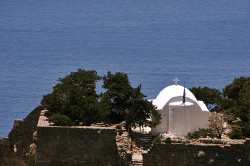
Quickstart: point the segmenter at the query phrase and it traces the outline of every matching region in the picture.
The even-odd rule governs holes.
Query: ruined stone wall
[[[250,140],[248,140],[243,144],[231,144],[230,146],[226,146],[222,147],[218,145],[196,145],[174,144],[169,143],[167,144],[155,144],[147,154],[143,154],[143,164],[146,166],[174,166],[178,165],[187,166],[209,166],[213,165],[228,166],[235,166],[240,165],[247,166],[250,162]]]
[[[30,155],[31,150],[30,145],[34,144],[33,134],[36,130],[38,131],[37,138],[37,159],[36,164],[39,166],[48,165],[69,165],[73,166],[78,165],[126,165],[131,159],[131,154],[128,154],[124,151],[123,155],[119,154],[118,147],[123,146],[122,144],[117,147],[116,140],[116,128],[98,127],[63,127],[49,126],[48,122],[44,116],[41,117],[37,128],[37,123],[42,107],[36,107],[25,119],[16,121],[12,130],[9,135],[9,138],[0,138],[0,166],[22,166],[26,165]],[[145,166],[163,165],[169,166],[184,165],[182,166],[217,165],[225,166],[236,165],[248,165],[250,162],[250,141],[249,139],[243,144],[222,145],[187,145],[182,143],[162,144],[154,145],[147,154],[143,154],[143,162]]]
[[[48,126],[48,121],[46,122],[46,117],[41,116],[39,122],[37,130],[37,142],[36,165],[39,166],[45,166],[68,165],[72,166],[81,165],[91,165],[95,166],[102,165],[109,166],[125,165],[126,161],[126,156],[123,160],[118,151],[118,148],[116,144],[116,129],[109,127],[72,127],[52,126]]]
[[[9,134],[9,141],[11,145],[16,146],[16,153],[28,156],[28,155],[30,151],[30,145],[34,142],[33,135],[34,133],[37,129],[37,125],[39,118],[41,110],[43,110],[44,109],[40,106],[39,106],[33,110],[25,119],[19,120],[15,120],[14,126]]]
[[[1,158],[7,157],[6,156],[9,152],[10,151],[9,144],[9,139],[5,137],[6,138],[0,138],[0,154]],[[1,162],[3,160],[0,160],[0,164]]]
[[[1,138],[0,141],[0,166],[24,166],[26,165],[26,161],[20,156],[13,152],[13,150],[9,143],[9,138]]]
[[[34,144],[33,133],[36,131],[37,125],[41,110],[43,110],[44,109],[40,106],[39,106],[33,110],[25,119],[17,120],[15,120],[13,127],[10,133],[8,138],[1,138],[0,141],[0,166],[22,166],[27,164],[25,163],[29,160],[30,154],[31,156],[30,151],[31,150],[30,145]]]

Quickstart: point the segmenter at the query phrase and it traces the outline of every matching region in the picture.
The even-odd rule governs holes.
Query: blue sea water
[[[128,73],[132,86],[142,85],[142,92],[150,98],[155,98],[162,88],[175,83],[171,81],[177,76],[180,80],[179,85],[185,81],[188,88],[196,86],[206,86],[222,90],[228,84],[232,82],[235,77],[250,76],[250,0],[207,0],[177,1],[161,0],[157,1],[143,0],[136,1],[132,0],[121,1],[115,0],[93,0],[89,1],[83,0],[62,0],[58,1],[50,0],[37,1],[29,0],[14,0],[12,1],[0,1],[0,136],[7,136],[13,125],[14,119],[23,119],[37,106],[39,105],[43,95],[51,92],[52,85],[57,83],[57,79],[81,68],[88,70],[95,69],[99,75],[105,75],[110,69],[113,73],[119,71]],[[101,83],[98,83],[98,90],[101,90]]]

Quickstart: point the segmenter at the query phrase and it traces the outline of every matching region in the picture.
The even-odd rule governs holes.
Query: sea
[[[142,85],[142,92],[150,99],[155,98],[160,91],[167,86],[174,84],[173,78],[178,77],[180,85],[186,84],[187,88],[205,86],[221,90],[239,76],[250,77],[250,0],[180,0],[176,1],[164,0],[153,1],[149,0],[46,0],[39,1],[29,0],[0,0],[0,137],[7,137],[12,128],[15,119],[23,119],[39,104],[43,96],[51,92],[52,86],[58,83],[58,78],[62,78],[80,68],[87,70],[96,70],[101,77],[109,71],[127,73],[132,86]],[[102,82],[97,82],[97,91],[102,93]]]

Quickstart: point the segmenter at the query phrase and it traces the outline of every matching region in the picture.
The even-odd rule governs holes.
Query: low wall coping
[[[44,116],[44,113],[48,110],[43,110],[43,112],[42,110],[39,118],[37,127],[44,127],[59,128],[77,128],[81,129],[79,128],[92,129],[99,129],[114,130],[117,128],[113,127],[105,127],[89,126],[54,126],[50,125],[49,120],[48,122],[48,117]]]

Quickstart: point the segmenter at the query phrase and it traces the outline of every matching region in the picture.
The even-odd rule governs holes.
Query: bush
[[[205,137],[210,136],[208,137],[213,138],[216,136],[212,133],[211,129],[199,129],[199,131],[196,131],[192,133],[190,131],[187,135],[187,138],[190,139],[207,138]]]
[[[162,137],[160,136],[157,137],[153,139],[155,140],[152,141],[153,145],[160,144],[162,139]]]
[[[57,114],[53,114],[53,115],[49,117],[49,122],[53,122],[55,126],[71,126],[72,124],[72,123],[69,117],[65,115]]]
[[[234,128],[230,134],[229,132],[229,138],[234,139],[242,139],[243,138],[241,130],[239,129]]]
[[[44,116],[49,117],[53,115],[53,112],[49,111],[46,111],[44,115]]]
[[[171,138],[169,137],[167,138],[162,142],[168,143],[171,143]]]
[[[250,121],[248,122],[240,121],[236,121],[238,122],[233,122],[232,125],[233,125],[233,129],[231,133],[229,133],[229,137],[232,139],[239,139],[250,138]]]
[[[243,137],[246,138],[250,138],[250,121],[246,123],[242,126],[242,131],[241,129]]]

